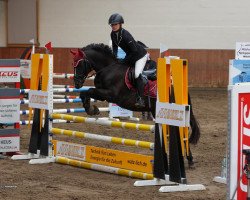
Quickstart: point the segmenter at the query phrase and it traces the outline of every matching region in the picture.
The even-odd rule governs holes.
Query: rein
[[[98,74],[99,73],[100,73],[106,69],[116,64],[118,64],[114,62],[114,63],[111,64],[107,66],[102,68],[101,70],[97,71],[94,70],[93,67],[90,68],[93,69],[91,70],[96,72],[91,74],[92,75],[87,75],[86,79],[87,78],[89,78],[93,76]],[[87,59],[86,53],[85,55],[85,59],[83,60],[85,60],[89,63],[90,63],[91,67],[92,65],[91,64],[89,60],[90,59]]]
[[[105,69],[115,64],[116,63],[113,63],[109,65],[108,66],[103,68],[97,72],[94,70],[91,71],[95,71],[95,72],[89,75],[87,75],[86,79],[87,79],[96,75],[101,72]]]
[[[110,67],[116,64],[117,63],[113,63],[107,66],[102,68],[102,69],[95,73],[96,74],[97,74]]]
[[[86,79],[89,78],[94,77],[92,76],[96,75],[96,72],[95,72],[91,74],[86,77]],[[92,71],[93,71],[93,70],[92,69]]]

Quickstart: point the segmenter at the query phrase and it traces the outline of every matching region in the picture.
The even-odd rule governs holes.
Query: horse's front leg
[[[88,90],[80,93],[80,98],[82,99],[83,105],[87,113],[87,114],[92,115],[98,114],[96,113],[100,111],[99,110],[95,105],[91,106],[90,103],[90,98],[103,101],[106,100],[106,101],[116,103],[113,101],[116,96],[118,96],[113,91],[109,89],[91,88]]]
[[[109,102],[113,102],[114,99],[117,95],[114,91],[110,89],[94,88],[90,88],[87,92],[89,97],[97,100],[103,101],[105,100]]]
[[[84,107],[87,114],[90,115],[96,115],[100,114],[100,112],[97,106],[93,105],[91,105],[90,101],[91,103],[91,101],[90,97],[86,94],[88,93],[84,91],[85,92],[80,92],[80,97],[82,101],[83,105],[83,107]]]

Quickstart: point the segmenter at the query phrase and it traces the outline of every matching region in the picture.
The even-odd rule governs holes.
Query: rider
[[[119,14],[116,13],[111,15],[108,22],[112,29],[111,36],[113,53],[116,57],[117,56],[118,48],[119,47],[126,53],[126,57],[125,57],[123,62],[132,66],[135,66],[135,82],[137,90],[137,97],[135,105],[138,107],[144,107],[145,103],[143,98],[144,90],[144,84],[142,74],[141,74],[146,63],[147,59],[147,53],[145,49],[135,41],[133,37],[128,31],[123,28],[122,27],[122,23],[123,25],[124,21],[123,17]]]

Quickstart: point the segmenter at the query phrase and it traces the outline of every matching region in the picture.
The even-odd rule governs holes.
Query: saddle
[[[146,64],[142,73],[142,75],[144,82],[145,87],[144,88],[144,95],[152,98],[156,98],[157,96],[157,87],[156,66],[156,62],[152,60],[148,60]],[[128,88],[129,89],[135,91],[136,91],[135,80],[135,72],[134,67],[129,67],[125,75],[125,83]]]

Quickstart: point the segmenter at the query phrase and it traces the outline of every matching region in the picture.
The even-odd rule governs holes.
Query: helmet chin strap
[[[117,43],[115,42],[118,47],[122,39],[122,30],[124,29],[121,28],[117,31],[113,33],[116,33],[117,35]],[[118,38],[119,30],[121,32],[120,37],[121,38]]]
[[[118,32],[122,30],[122,24],[120,24],[120,28],[115,32]]]

